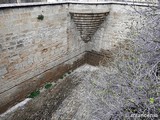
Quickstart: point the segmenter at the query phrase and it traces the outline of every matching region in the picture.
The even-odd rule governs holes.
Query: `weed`
[[[35,91],[34,91],[31,93],[30,94],[28,97],[29,98],[33,98],[37,97],[40,93],[40,92],[41,91],[37,90]]]
[[[44,18],[45,17],[41,14],[42,15],[38,15],[37,19],[39,20],[43,20]]]
[[[47,83],[45,86],[45,89],[48,89],[53,86],[52,85],[51,83]]]

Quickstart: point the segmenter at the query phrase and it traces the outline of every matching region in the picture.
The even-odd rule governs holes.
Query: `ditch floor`
[[[82,66],[73,71],[69,74],[68,75],[64,75],[64,78],[59,79],[57,83],[55,85],[50,88],[46,90],[41,89],[40,91],[41,91],[40,95],[32,99],[28,98],[22,102],[16,107],[11,108],[7,111],[4,113],[0,115],[0,119],[3,120],[76,120],[82,120],[87,119],[89,113],[89,109],[90,105],[87,103],[89,102],[87,96],[91,93],[88,93],[89,85],[91,88],[91,84],[89,81],[91,76],[92,77],[93,77],[94,71],[98,70],[100,68],[86,64]]]
[[[28,98],[26,100],[25,104],[23,103],[18,107],[16,109],[12,109],[12,108],[5,113],[1,115],[0,116],[0,120],[111,120],[109,119],[114,120],[116,119],[111,119],[111,115],[113,116],[116,111],[121,108],[122,108],[124,103],[120,102],[119,102],[121,98],[116,98],[112,97],[113,95],[109,96],[106,93],[103,89],[104,86],[104,89],[107,85],[103,83],[109,83],[105,81],[107,77],[103,75],[112,75],[116,74],[117,71],[113,69],[107,68],[105,68],[105,70],[99,66],[99,67],[92,66],[87,64],[86,64],[67,74],[65,74],[63,79],[59,79],[57,83],[53,86],[50,88],[46,90],[41,89],[40,92],[41,91],[40,95],[32,99]],[[115,79],[116,85],[120,82]],[[131,120],[134,118],[129,118],[125,120]]]

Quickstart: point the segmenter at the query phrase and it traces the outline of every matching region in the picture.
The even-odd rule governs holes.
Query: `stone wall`
[[[46,71],[58,66],[62,64],[64,65],[72,65],[75,60],[81,59],[85,51],[85,42],[81,41],[74,29],[71,29],[75,26],[71,26],[72,23],[70,19],[68,10],[67,5],[57,5],[53,6],[42,6],[32,7],[12,8],[0,9],[0,85],[1,83],[0,90],[0,106],[1,108],[6,105],[19,98],[23,98],[25,96],[30,92],[39,87],[44,83],[52,79],[47,77],[38,78],[33,82],[33,77],[40,75]],[[44,15],[44,20],[38,20],[37,18],[40,14]],[[61,75],[67,70],[68,72],[68,68],[64,67]]]
[[[47,2],[47,0],[19,0],[19,3],[23,3],[34,2]]]
[[[35,2],[47,2],[47,0],[0,0],[0,4],[4,4],[13,3],[22,3]]]
[[[17,0],[1,0],[0,3],[0,4],[13,3],[17,3]]]
[[[92,37],[91,41],[86,44],[88,51],[95,51],[99,53],[102,52],[102,54],[104,50],[115,50],[118,44],[130,39],[127,34],[131,32],[129,28],[132,22],[137,19],[137,20],[141,17],[135,11],[134,7],[128,6],[130,5],[116,4],[111,4],[93,5],[84,5],[79,4],[75,5],[71,4],[73,5],[70,5],[69,10],[73,12],[73,11],[77,13],[80,12],[85,13],[89,12],[98,13],[109,12],[109,13],[106,17],[105,21],[101,24],[96,32]],[[144,9],[147,7],[143,6],[140,6],[135,9],[141,8],[139,9]]]
[[[94,36],[93,37],[91,45],[92,45],[92,49],[96,51],[108,50],[112,50],[116,49],[116,48],[119,43],[123,43],[125,40],[129,40],[128,33],[129,33],[131,29],[129,29],[130,26],[134,19],[139,19],[140,16],[135,12],[134,8],[130,7],[131,6],[119,5],[111,5],[109,14],[106,18],[106,20],[101,26]]]
[[[131,7],[124,4],[68,4],[37,4],[20,6],[1,7],[0,10],[0,85],[0,112],[4,111],[8,107],[14,104],[20,100],[26,97],[29,93],[42,86],[45,82],[57,80],[59,77],[69,70],[77,67],[87,62],[94,65],[98,63],[101,57],[103,53],[102,50],[112,50],[118,42],[122,42],[127,38],[127,34],[129,31],[126,27],[126,23],[130,23],[129,22],[131,18],[135,18],[136,14],[133,15]],[[104,23],[100,26],[98,30],[92,38],[91,42],[85,43],[81,39],[80,34],[70,16],[70,12],[87,12],[88,10],[94,12],[109,12]],[[45,19],[41,20],[37,19],[38,15],[43,15]],[[107,56],[111,57],[110,52]]]
[[[102,3],[109,2],[133,2],[138,3],[136,2],[147,3],[145,2],[152,3],[156,3],[159,1],[157,0],[1,0],[0,3],[1,4],[16,3],[25,3],[40,2],[54,2],[52,3],[57,2],[81,2],[79,3],[83,2],[86,3],[90,2],[95,3],[96,2],[100,3],[104,2]]]

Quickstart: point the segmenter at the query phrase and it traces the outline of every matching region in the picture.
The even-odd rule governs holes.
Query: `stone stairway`
[[[92,37],[103,22],[105,21],[106,15],[108,15],[108,12],[98,13],[76,13],[70,12],[71,16],[71,17],[76,25],[77,29],[80,33],[81,37],[84,42],[88,42],[90,41]]]

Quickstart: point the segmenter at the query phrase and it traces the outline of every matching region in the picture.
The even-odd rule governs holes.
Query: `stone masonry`
[[[40,4],[36,5],[20,6],[4,7],[0,7],[0,110],[1,112],[6,108],[16,103],[12,101],[18,102],[21,99],[25,98],[28,94],[39,87],[43,84],[48,81],[55,80],[70,69],[78,67],[86,62],[85,58],[92,62],[98,58],[97,55],[93,55],[96,51],[99,55],[102,50],[112,50],[119,42],[123,42],[127,38],[127,34],[129,31],[126,27],[126,23],[129,23],[130,19],[135,18],[136,14],[131,14],[132,9],[130,6],[126,6],[126,4]],[[104,12],[110,13],[106,16],[106,20],[102,23],[98,29],[92,37],[90,42],[86,43],[81,39],[80,33],[77,29],[75,24],[71,18],[70,12],[82,11],[87,13],[88,10],[93,13],[96,12]],[[43,15],[45,19],[41,20],[37,19],[38,15]],[[89,57],[85,57],[86,53],[94,51]],[[145,7],[143,4],[140,6]],[[75,61],[80,61],[76,63]]]

